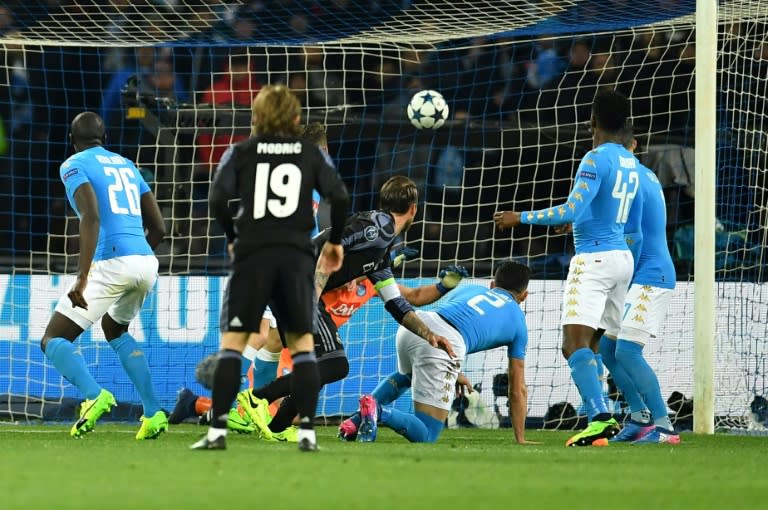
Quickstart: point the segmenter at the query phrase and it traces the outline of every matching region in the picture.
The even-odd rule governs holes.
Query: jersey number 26
[[[114,182],[108,185],[108,190],[109,200],[111,209],[114,214],[127,215],[141,215],[139,191],[137,186],[133,181],[135,177],[133,170],[127,167],[116,168],[114,167],[103,167],[105,175],[113,178]],[[122,207],[120,197],[121,195],[126,197],[128,207]]]

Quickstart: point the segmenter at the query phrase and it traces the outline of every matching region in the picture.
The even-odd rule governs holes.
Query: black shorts
[[[330,315],[327,311],[322,300],[319,301],[315,309],[316,313],[316,319],[314,335],[314,344],[315,354],[317,358],[323,357],[332,353],[338,353],[343,354],[343,346],[340,341],[340,337],[337,328]]]
[[[244,259],[235,261],[227,286],[221,310],[220,325],[221,332],[258,332],[265,308],[269,304],[278,323],[283,331],[295,334],[303,334],[313,332],[313,316],[315,312],[315,292],[314,283],[315,261],[309,252],[288,246],[269,246],[250,253]]]
[[[320,300],[315,308],[315,329],[313,335],[315,356],[318,358],[332,354],[343,356],[345,355],[343,346],[340,341],[340,337],[336,325],[327,311],[323,302]],[[287,347],[283,330],[278,322],[277,326],[283,346]]]

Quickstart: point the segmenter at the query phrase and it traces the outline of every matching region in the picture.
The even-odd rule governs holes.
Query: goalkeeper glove
[[[438,276],[440,281],[436,284],[439,292],[443,295],[457,286],[463,278],[469,276],[469,272],[462,266],[452,265],[445,268],[441,269]]]
[[[392,266],[396,268],[400,266],[404,261],[414,259],[420,252],[416,249],[403,246],[395,250],[391,251],[390,255],[392,262]]]

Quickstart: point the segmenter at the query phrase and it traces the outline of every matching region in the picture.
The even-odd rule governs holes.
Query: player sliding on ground
[[[563,334],[562,352],[568,361],[572,377],[586,406],[590,422],[587,428],[566,441],[567,446],[603,445],[619,431],[618,423],[611,415],[603,398],[595,354],[590,348],[591,340],[599,328],[604,327],[606,334],[615,336],[619,333],[625,298],[633,271],[633,259],[624,237],[624,227],[640,185],[637,160],[621,143],[623,139],[622,131],[630,115],[630,101],[618,92],[599,92],[593,101],[591,122],[594,149],[585,155],[577,170],[574,185],[565,204],[538,211],[498,212],[493,217],[499,229],[514,228],[521,224],[542,225],[562,225],[573,222],[575,254],[571,260],[563,298],[562,316]]]
[[[153,439],[168,428],[168,421],[153,390],[149,368],[143,351],[128,331],[128,326],[137,314],[157,279],[158,262],[152,250],[164,239],[165,231],[160,210],[153,194],[132,162],[103,148],[106,138],[103,120],[96,113],[84,112],[75,117],[71,125],[70,138],[76,152],[61,165],[60,174],[69,201],[80,219],[79,234],[80,251],[77,278],[71,290],[59,300],[41,341],[41,349],[61,374],[87,398],[81,405],[79,418],[69,431],[72,437],[79,438],[94,429],[96,421],[117,404],[114,395],[99,385],[88,370],[81,354],[74,349],[73,341],[100,319],[106,339],[117,354],[123,367],[139,393],[143,406],[142,423],[136,439]]]
[[[453,401],[457,381],[466,355],[503,346],[507,346],[510,414],[516,441],[521,444],[531,443],[525,439],[525,419],[527,408],[527,390],[524,373],[524,362],[528,339],[528,334],[524,315],[519,305],[526,299],[530,272],[528,266],[508,260],[497,269],[490,289],[479,285],[461,285],[433,312],[417,311],[421,319],[433,329],[449,339],[456,355],[452,357],[445,352],[431,348],[411,332],[401,326],[396,336],[398,370],[381,381],[372,394],[361,397],[359,411],[340,425],[339,437],[345,440],[374,441],[377,435],[377,425],[384,425],[413,442],[434,442],[439,438]],[[412,392],[415,412],[411,414],[387,407],[409,388]]]
[[[668,247],[666,235],[666,206],[661,184],[653,172],[638,162],[637,166],[640,180],[640,190],[636,196],[625,227],[625,234],[635,259],[635,268],[631,286],[627,294],[624,309],[624,316],[618,338],[605,335],[600,339],[600,351],[603,361],[628,404],[631,413],[630,420],[616,437],[609,441],[632,441],[636,444],[680,443],[680,438],[672,426],[656,375],[643,356],[642,352],[645,345],[651,338],[655,338],[664,319],[676,282],[675,268]],[[627,144],[634,149],[631,126],[625,135],[630,140]]]
[[[324,246],[321,270],[330,274],[341,267],[344,255],[341,239],[349,198],[345,187],[328,157],[316,145],[300,139],[300,105],[297,98],[286,86],[263,87],[254,100],[252,110],[252,137],[229,148],[220,161],[209,195],[210,209],[234,246],[233,270],[229,279],[220,324],[222,332],[221,347],[214,375],[212,398],[213,420],[207,434],[193,445],[191,449],[224,449],[228,415],[240,386],[241,356],[250,332],[256,331],[268,302],[282,330],[294,364],[290,389],[300,421],[298,437],[299,449],[303,451],[317,451],[313,420],[321,383],[312,341],[313,329],[315,254],[310,237],[313,224],[312,189],[331,201],[331,231]],[[229,208],[229,200],[240,197],[240,210],[235,221]]]

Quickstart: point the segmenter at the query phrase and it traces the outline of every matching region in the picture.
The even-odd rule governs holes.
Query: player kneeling
[[[460,285],[435,312],[417,312],[424,323],[437,333],[449,339],[456,355],[453,359],[445,351],[432,348],[420,338],[401,326],[397,333],[398,370],[383,380],[372,393],[361,397],[359,411],[340,425],[339,438],[346,440],[372,441],[376,439],[378,425],[384,425],[413,442],[435,442],[441,434],[453,400],[453,394],[466,354],[507,346],[509,362],[508,368],[510,413],[516,441],[521,444],[529,444],[524,435],[524,425],[527,406],[527,389],[524,376],[524,361],[528,338],[524,315],[519,305],[526,298],[530,272],[528,266],[509,260],[497,269],[490,289],[479,285]],[[415,413],[411,414],[386,406],[401,396],[409,387],[412,391]]]

